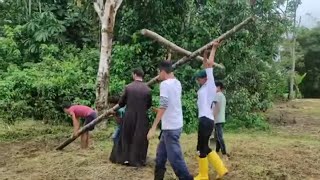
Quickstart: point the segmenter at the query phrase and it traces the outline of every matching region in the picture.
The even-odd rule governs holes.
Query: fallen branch
[[[155,40],[156,41],[165,46],[176,52],[186,56],[188,56],[192,54],[193,53],[189,51],[180,47],[172,42],[166,39],[160,35],[150,30],[146,29],[142,29],[140,33],[145,36]],[[201,62],[203,61],[203,57],[199,56],[194,57]],[[215,63],[214,65],[217,67],[222,68],[224,68],[224,66],[220,64]]]
[[[215,40],[220,41],[229,37],[233,34],[238,31],[247,24],[251,21],[254,20],[254,16],[248,18],[225,33],[221,35],[221,36],[202,47],[197,50],[193,52],[189,55],[185,56],[172,65],[174,69],[188,62],[192,59],[196,57],[205,50],[210,48]],[[106,117],[112,113],[112,109],[114,109],[118,108],[118,105],[116,105],[112,108],[107,110],[94,120],[88,124],[82,127],[77,133],[77,134],[69,138],[57,147],[56,150],[61,150],[72,142],[80,136],[89,129],[94,126],[98,124],[104,120],[104,117]],[[148,87],[149,86],[156,82],[158,78],[158,76],[156,76],[148,82],[147,83]]]

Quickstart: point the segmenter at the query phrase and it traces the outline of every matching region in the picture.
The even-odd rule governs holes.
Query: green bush
[[[8,68],[8,72],[2,74],[2,78],[0,81],[0,110],[1,108],[3,118],[11,122],[13,122],[20,118],[28,118],[41,119],[53,121],[60,121],[66,118],[62,112],[61,105],[62,101],[70,101],[75,103],[79,103],[91,106],[94,104],[95,90],[95,72],[96,63],[91,61],[91,64],[87,62],[96,58],[98,55],[96,50],[82,50],[82,52],[73,48],[71,48],[64,51],[62,49],[62,55],[63,61],[57,59],[49,54],[42,56],[43,60],[41,63],[33,64],[28,64],[28,67],[22,69],[22,68],[13,65]],[[77,56],[67,53],[70,49],[79,53]],[[57,47],[47,47],[43,45],[43,51]]]

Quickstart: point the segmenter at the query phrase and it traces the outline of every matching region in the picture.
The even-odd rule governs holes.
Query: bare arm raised
[[[204,56],[203,65],[206,71],[207,77],[207,83],[208,89],[211,93],[213,91],[215,95],[216,90],[215,81],[213,74],[213,68],[215,60],[215,57],[216,51],[219,45],[219,42],[215,41],[213,44],[212,49],[211,48],[209,59],[207,59],[208,55],[208,51],[205,51]]]

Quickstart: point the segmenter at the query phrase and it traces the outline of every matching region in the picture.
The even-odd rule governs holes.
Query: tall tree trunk
[[[294,38],[292,44],[291,52],[292,60],[292,64],[290,78],[290,87],[289,98],[290,100],[295,98],[294,87],[295,71],[295,67],[296,57],[295,53],[296,41],[296,37],[292,37]]]
[[[97,77],[96,98],[96,107],[99,114],[105,109],[107,108],[107,104],[109,88],[109,64],[111,61],[111,55],[113,38],[113,34],[115,22],[116,13],[122,2],[122,0],[107,0],[103,5],[103,0],[97,0],[94,4],[95,9],[99,16],[101,23],[101,48],[99,66]]]
[[[296,13],[298,5],[297,4],[295,11],[294,18],[294,22],[293,39],[291,51],[292,61],[291,73],[290,78],[290,84],[289,99],[291,100],[295,98],[296,97],[296,93],[294,91],[295,77],[296,55],[296,39],[297,29],[299,28],[301,21],[301,17],[300,17],[298,25],[296,25]]]

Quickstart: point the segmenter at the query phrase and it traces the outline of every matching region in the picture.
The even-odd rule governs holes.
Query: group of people
[[[222,128],[225,121],[225,112],[226,100],[223,94],[223,83],[214,81],[213,70],[215,54],[220,42],[214,42],[211,51],[204,51],[203,70],[196,74],[196,78],[200,88],[197,93],[198,116],[199,120],[197,146],[199,169],[199,173],[195,178],[190,174],[186,164],[181,150],[180,141],[183,125],[183,117],[181,97],[182,89],[180,81],[174,76],[172,64],[168,61],[161,62],[159,66],[160,94],[160,106],[155,108],[156,116],[150,129],[149,128],[148,111],[152,105],[152,97],[151,90],[143,81],[144,72],[140,69],[136,69],[132,72],[134,81],[125,87],[124,92],[118,102],[118,108],[112,110],[117,114],[119,125],[114,135],[114,145],[110,157],[110,161],[114,163],[123,164],[136,167],[144,166],[146,162],[149,140],[155,136],[158,125],[161,120],[161,132],[159,137],[160,141],[157,148],[156,157],[156,162],[154,176],[154,180],[163,180],[166,169],[166,162],[169,161],[177,177],[181,180],[208,180],[209,161],[217,172],[217,178],[221,178],[229,172],[217,152],[221,151],[223,155],[227,155],[223,138],[223,132]],[[79,128],[79,117],[86,119],[85,124],[96,117],[96,113],[91,108],[79,105],[71,106],[69,104],[64,107],[65,112],[72,116],[75,133]],[[209,140],[212,135],[215,126],[216,151],[212,151],[209,145]],[[81,147],[88,147],[88,133],[81,136]]]

